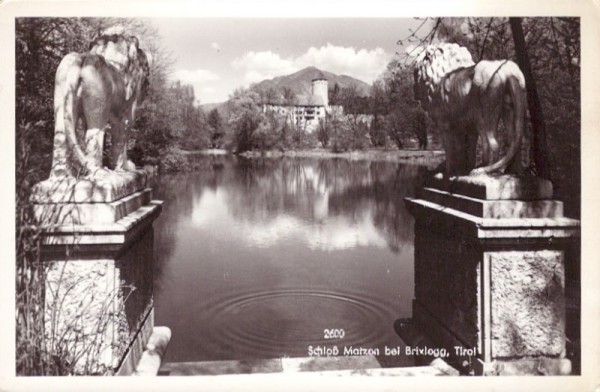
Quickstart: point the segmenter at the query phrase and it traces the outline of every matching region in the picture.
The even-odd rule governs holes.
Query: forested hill
[[[265,90],[270,88],[281,89],[285,87],[290,88],[295,94],[303,94],[306,90],[310,88],[312,80],[320,76],[321,74],[325,76],[328,81],[328,89],[332,91],[337,82],[339,88],[346,88],[355,87],[359,96],[369,96],[371,86],[362,81],[347,75],[339,75],[310,66],[292,74],[283,76],[279,76],[269,80],[265,80],[251,86],[261,90]]]
[[[330,96],[337,83],[339,90],[351,88],[356,90],[357,95],[365,97],[370,96],[371,86],[365,82],[347,75],[339,75],[310,66],[289,75],[279,76],[272,79],[264,80],[253,84],[250,88],[256,91],[263,92],[270,90],[281,92],[284,89],[290,89],[295,95],[303,95],[310,92],[312,80],[323,75],[328,81],[328,87],[330,92]],[[212,103],[202,104],[201,108],[207,113],[216,108],[223,114],[226,110],[225,106],[226,102]]]

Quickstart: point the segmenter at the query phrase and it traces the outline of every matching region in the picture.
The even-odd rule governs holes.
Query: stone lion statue
[[[450,176],[468,174],[488,174],[510,172],[521,172],[520,151],[524,130],[526,111],[526,100],[525,79],[518,66],[510,60],[494,61],[481,61],[475,65],[467,49],[456,44],[442,43],[428,46],[416,55],[415,75],[415,95],[442,132],[446,154],[446,174]],[[501,119],[504,123],[509,142],[506,153],[502,156],[497,138],[497,128]],[[482,166],[475,169],[477,141],[479,137],[482,148]]]
[[[127,158],[128,131],[133,123],[136,110],[144,98],[148,87],[149,67],[149,58],[139,47],[139,43],[136,37],[119,34],[101,36],[91,43],[89,53],[71,53],[64,57],[56,72],[54,100],[55,126],[53,161],[50,177],[76,176],[81,173],[90,174],[105,166],[117,170],[132,170],[136,168]],[[107,134],[111,143],[105,143]]]

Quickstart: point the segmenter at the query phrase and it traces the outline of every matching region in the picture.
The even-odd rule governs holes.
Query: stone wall
[[[407,199],[407,206],[415,218],[415,296],[413,312],[415,327],[435,344],[446,349],[450,354],[449,360],[463,372],[481,374],[569,374],[572,365],[566,357],[565,265],[576,265],[580,261],[565,258],[579,253],[571,251],[579,244],[579,222],[562,216],[562,203],[549,198],[552,194],[551,184],[537,178],[521,178],[506,176],[460,177],[449,180],[433,179],[423,191],[420,199]]]

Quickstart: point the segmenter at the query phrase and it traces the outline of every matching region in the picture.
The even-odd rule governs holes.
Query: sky
[[[202,104],[225,101],[237,87],[247,87],[252,83],[295,72],[309,66],[338,74],[346,74],[370,84],[381,74],[395,54],[405,50],[396,43],[410,34],[409,28],[415,29],[423,22],[409,18],[154,18],[150,20],[157,28],[165,46],[171,51],[175,61],[171,78],[194,86],[196,98]]]

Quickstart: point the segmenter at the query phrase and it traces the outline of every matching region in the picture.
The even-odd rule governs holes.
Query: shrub
[[[159,173],[172,173],[182,171],[188,171],[190,166],[189,161],[184,155],[182,155],[181,151],[170,149],[167,153],[162,156],[159,165]]]

